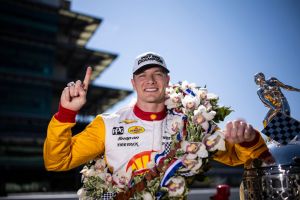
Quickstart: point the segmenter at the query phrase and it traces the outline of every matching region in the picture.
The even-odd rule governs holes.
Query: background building
[[[80,182],[79,168],[68,172],[46,172],[43,165],[42,150],[43,143],[46,133],[47,125],[52,116],[57,110],[60,95],[62,90],[69,81],[83,79],[87,65],[93,67],[92,81],[96,78],[116,59],[117,55],[112,53],[88,49],[84,47],[101,23],[101,19],[96,18],[83,14],[70,11],[70,2],[65,0],[34,0],[30,1],[14,0],[2,0],[0,6],[0,91],[1,96],[0,101],[0,195],[12,192],[65,191],[78,189]],[[131,93],[132,91],[91,85],[87,97],[87,103],[79,113],[78,124],[73,128],[75,132],[80,131],[89,122],[88,117],[104,111]]]

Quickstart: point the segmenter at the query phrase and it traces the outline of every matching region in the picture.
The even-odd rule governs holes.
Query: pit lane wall
[[[77,200],[78,198],[76,194],[77,193],[32,193],[28,194],[11,194],[6,197],[0,197],[0,200],[55,200]],[[214,195],[217,189],[211,188],[208,189],[192,189],[189,194],[188,196],[188,200],[210,200],[210,197]],[[230,190],[231,194],[230,196],[230,200],[239,200],[239,188],[231,188]]]

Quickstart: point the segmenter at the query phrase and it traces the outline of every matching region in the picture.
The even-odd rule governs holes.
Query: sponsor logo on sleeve
[[[128,132],[131,134],[139,134],[144,132],[145,130],[143,127],[139,126],[133,126],[129,128],[128,127]]]
[[[120,126],[122,127],[113,127],[112,131],[112,135],[120,135],[124,134],[124,127]]]

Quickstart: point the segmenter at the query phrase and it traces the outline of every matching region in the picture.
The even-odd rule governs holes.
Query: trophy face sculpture
[[[258,159],[250,161],[245,168],[242,185],[244,189],[243,194],[241,192],[241,199],[252,200],[296,200],[300,199],[300,122],[292,117],[289,105],[287,100],[281,91],[281,88],[291,91],[296,91],[300,92],[300,89],[284,84],[274,77],[272,77],[266,80],[264,74],[260,72],[254,76],[256,84],[259,86],[257,93],[260,99],[269,110],[263,121],[264,128],[261,132],[268,136],[267,143],[272,159]]]

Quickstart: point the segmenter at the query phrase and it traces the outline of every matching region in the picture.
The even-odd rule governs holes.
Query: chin
[[[151,103],[162,103],[165,102],[161,99],[150,99],[146,102]]]
[[[164,102],[165,99],[163,95],[163,97],[160,95],[145,95],[143,99],[144,99],[145,102],[150,103],[160,103]]]

